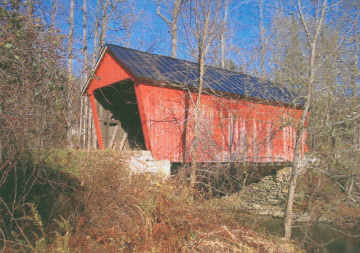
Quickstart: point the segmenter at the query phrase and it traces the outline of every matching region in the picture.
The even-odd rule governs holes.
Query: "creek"
[[[324,223],[313,224],[309,229],[308,223],[298,223],[294,228],[293,237],[296,241],[302,243],[305,247],[309,253],[360,253],[360,237],[356,238],[350,238],[350,236],[346,236],[338,229],[328,224]],[[283,227],[283,219],[279,218],[271,218],[266,220],[263,224],[270,233],[274,233],[280,236],[282,235]],[[359,228],[345,232],[347,234],[352,236],[356,235],[360,235]]]

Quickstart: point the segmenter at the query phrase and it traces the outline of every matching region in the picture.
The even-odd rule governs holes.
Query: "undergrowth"
[[[200,193],[190,188],[185,178],[176,176],[166,179],[150,174],[132,174],[126,166],[125,159],[121,154],[112,151],[80,152],[57,150],[43,156],[39,153],[19,160],[16,168],[7,180],[8,184],[1,187],[1,224],[2,246],[4,252],[207,252],[297,252],[293,246],[282,243],[268,235],[257,234],[247,227],[240,224],[230,210],[225,210],[202,197]],[[26,196],[20,199],[16,199],[20,194],[20,182],[25,188]],[[5,196],[9,193],[13,197],[6,199]],[[32,182],[31,185],[21,181]],[[2,190],[7,189],[7,193]]]

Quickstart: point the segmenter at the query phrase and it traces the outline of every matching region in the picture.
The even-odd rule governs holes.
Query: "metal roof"
[[[106,47],[109,51],[116,59],[134,78],[151,80],[158,82],[163,82],[180,87],[184,88],[188,87],[193,88],[197,88],[199,75],[198,64],[193,62],[178,59],[166,56],[152,54],[107,43]],[[229,93],[251,98],[274,102],[278,102],[291,105],[302,105],[302,102],[295,103],[296,96],[285,88],[267,81],[262,81],[259,79],[246,74],[230,71],[210,66],[205,66],[204,81],[204,88],[213,92]]]

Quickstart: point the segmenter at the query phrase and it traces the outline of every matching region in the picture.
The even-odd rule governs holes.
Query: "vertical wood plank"
[[[99,149],[104,149],[103,140],[101,133],[101,131],[99,123],[98,113],[96,108],[96,104],[95,100],[94,95],[92,92],[90,95],[91,108],[92,107],[94,121],[96,132],[98,144]]]

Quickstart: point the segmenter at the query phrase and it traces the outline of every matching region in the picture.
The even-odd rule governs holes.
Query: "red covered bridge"
[[[295,142],[295,125],[301,116],[302,110],[301,105],[296,106],[294,95],[277,85],[243,74],[207,66],[204,77],[204,92],[201,96],[200,118],[198,122],[200,135],[195,144],[193,135],[194,123],[194,107],[197,95],[198,75],[198,67],[196,63],[148,53],[113,45],[106,45],[103,49],[94,72],[85,85],[83,92],[89,96],[93,113],[98,144],[98,148],[103,149],[113,144],[114,139],[121,139],[116,130],[120,126],[127,135],[131,147],[150,150],[155,159],[176,162],[191,162],[191,149],[195,146],[197,162],[253,162],[260,163],[292,161]],[[302,151],[306,152],[305,135],[302,139]],[[100,120],[98,114],[99,110],[104,112]]]

